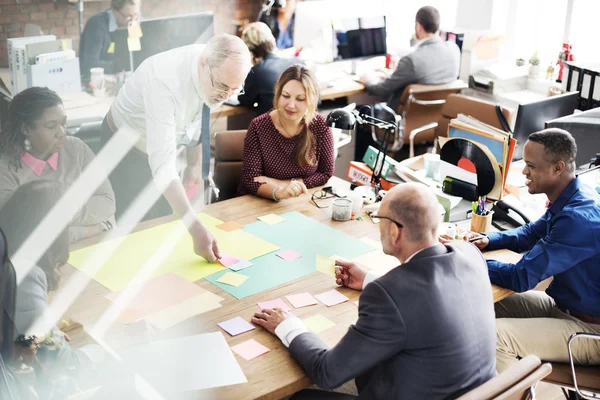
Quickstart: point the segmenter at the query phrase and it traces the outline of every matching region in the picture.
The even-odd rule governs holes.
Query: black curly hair
[[[15,96],[9,104],[6,124],[0,133],[0,157],[6,154],[11,155],[10,165],[17,170],[22,167],[20,158],[25,150],[24,143],[26,138],[23,132],[23,125],[32,126],[35,121],[41,118],[46,109],[59,105],[62,105],[62,101],[58,94],[52,90],[45,87],[32,87],[21,92]]]

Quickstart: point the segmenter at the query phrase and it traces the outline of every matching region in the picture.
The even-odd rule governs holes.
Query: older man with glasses
[[[135,145],[109,176],[115,192],[118,219],[126,211],[143,190],[153,182],[162,194],[146,215],[145,219],[167,215],[174,211],[178,216],[195,215],[190,200],[202,185],[208,186],[210,151],[209,133],[210,107],[217,107],[232,96],[243,92],[242,86],[251,67],[250,53],[242,40],[232,35],[222,34],[210,39],[206,45],[188,45],[158,54],[145,60],[121,89],[102,124],[103,140],[105,145],[117,131],[121,134],[133,133]],[[195,216],[188,229],[193,239],[195,252],[209,261],[215,261],[219,256],[218,248],[215,240]],[[184,151],[186,160],[178,163],[178,155]],[[179,164],[186,164],[184,168],[179,168]]]
[[[336,284],[362,291],[359,301],[359,318],[335,347],[330,348],[315,334],[310,332],[300,319],[279,309],[267,309],[255,314],[252,322],[277,335],[314,383],[325,389],[335,388],[354,378],[361,399],[437,399],[456,398],[495,376],[495,346],[496,338],[492,291],[484,258],[475,246],[465,242],[438,243],[437,231],[440,221],[435,194],[425,184],[407,183],[395,187],[384,197],[379,212],[381,241],[385,253],[396,257],[402,263],[381,277],[352,262],[336,261]],[[306,390],[295,394],[291,399],[355,399],[354,395]]]

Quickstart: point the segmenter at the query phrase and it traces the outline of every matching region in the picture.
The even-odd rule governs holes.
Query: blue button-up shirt
[[[549,207],[545,213],[539,220],[506,232],[488,233],[490,250],[505,248],[518,252],[527,252],[518,263],[512,264],[491,260],[487,261],[491,283],[522,293],[533,288],[541,281],[553,275],[553,281],[546,291],[560,307],[594,316],[600,317],[600,195],[592,189],[581,183],[577,177]]]

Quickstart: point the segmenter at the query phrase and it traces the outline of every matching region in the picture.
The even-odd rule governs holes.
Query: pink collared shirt
[[[37,159],[37,158],[26,152],[25,151],[21,157],[21,161],[26,165],[39,177],[42,173],[47,163],[56,172],[58,165],[59,152],[54,153],[49,157],[47,161]]]

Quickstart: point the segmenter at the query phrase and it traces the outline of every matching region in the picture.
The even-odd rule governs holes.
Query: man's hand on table
[[[259,312],[255,313],[251,320],[251,322],[264,328],[272,334],[275,334],[275,329],[286,319],[292,315],[290,313],[286,312],[279,308],[275,308],[273,309],[264,309]]]
[[[481,250],[484,250],[489,244],[489,238],[486,236],[479,233],[473,232],[469,232],[464,236],[464,240],[470,242],[475,245],[475,246]]]
[[[353,289],[358,290],[362,290],[365,278],[367,271],[356,263],[347,261],[340,260],[336,260],[335,263],[336,267],[335,272],[336,284],[344,286]]]

